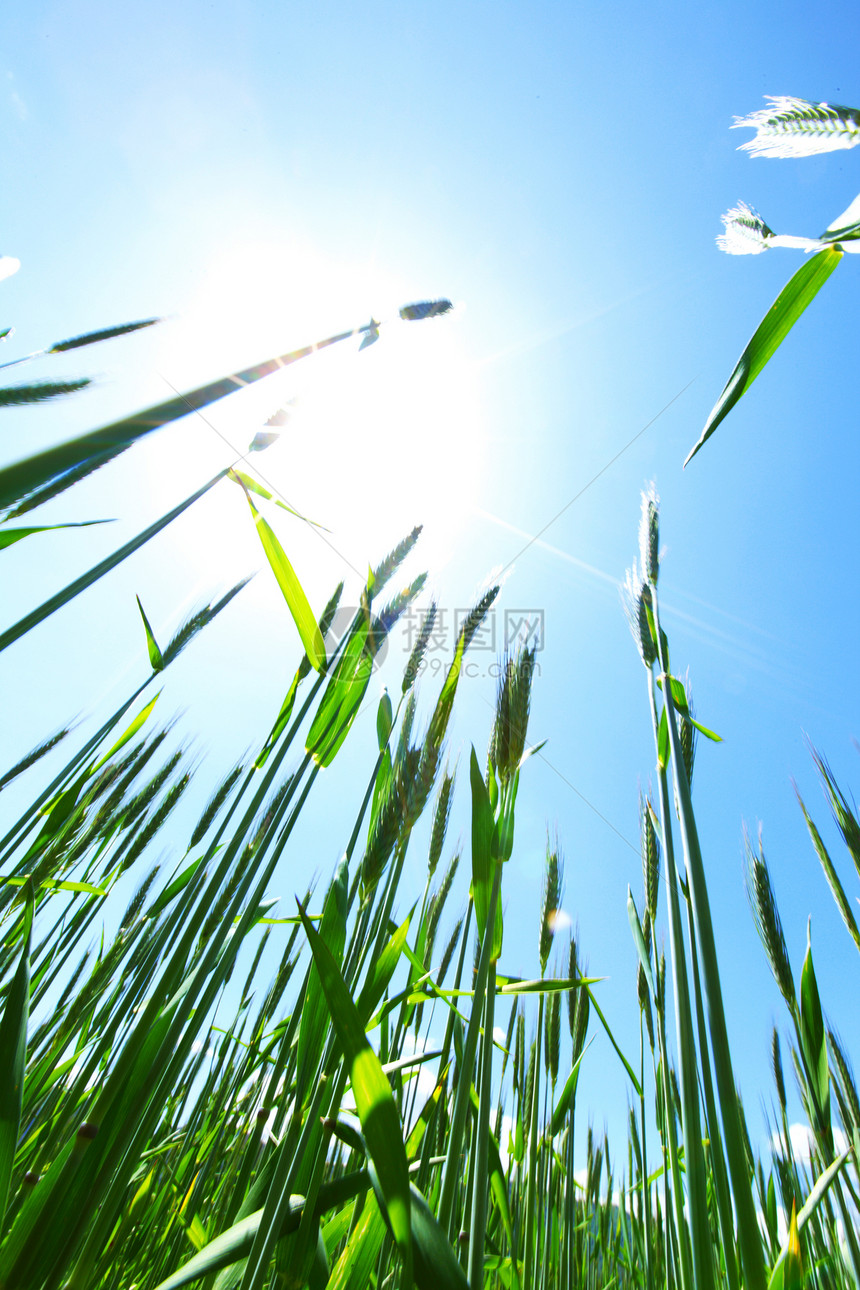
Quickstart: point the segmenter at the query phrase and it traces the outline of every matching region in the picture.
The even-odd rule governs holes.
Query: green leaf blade
[[[280,542],[267,522],[257,509],[246,489],[246,495],[264,551],[292,616],[310,663],[317,672],[322,672],[326,663],[325,648],[318,624],[299,580]]]
[[[149,658],[154,672],[158,672],[164,669],[164,661],[163,656],[141,602],[139,596],[135,596],[144,627]]]
[[[373,667],[373,657],[369,640],[368,624],[366,620],[358,625],[347,644],[326,689],[307,737],[306,750],[323,769],[330,765],[354,722],[368,686]]]
[[[23,947],[19,963],[9,989],[0,1026],[0,1225],[5,1215],[20,1125],[26,1058],[27,1033],[29,1012],[31,935],[35,906],[32,884],[28,884],[22,937]]]
[[[375,1053],[368,1042],[359,1012],[351,997],[335,960],[299,903],[304,928],[318,971],[335,1030],[350,1068],[351,1083],[357,1111],[369,1153],[375,1167],[393,1233],[404,1262],[403,1285],[411,1284],[412,1254],[409,1178],[400,1121],[388,1080]]]
[[[837,246],[830,246],[818,252],[805,262],[785,286],[767,313],[740,357],[719,399],[710,414],[700,437],[684,462],[685,468],[723,420],[746,392],[842,259],[844,252]]]

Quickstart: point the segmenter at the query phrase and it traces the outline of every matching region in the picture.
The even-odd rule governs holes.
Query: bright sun
[[[420,566],[436,571],[453,556],[472,501],[475,480],[482,467],[485,439],[475,371],[458,346],[458,315],[408,324],[398,318],[399,306],[414,301],[417,288],[388,280],[371,265],[349,270],[318,258],[310,248],[257,245],[233,248],[211,270],[188,314],[165,330],[159,375],[180,392],[369,320],[393,320],[381,328],[379,341],[359,353],[359,337],[344,341],[226,399],[153,440],[142,462],[154,494],[166,499],[164,480],[169,477],[172,501],[180,478],[188,492],[243,453],[267,420],[282,407],[287,414],[278,441],[261,453],[252,453],[242,465],[298,511],[330,529],[323,534],[269,505],[265,510],[316,607],[342,576],[355,591],[367,569],[419,522],[424,525]],[[240,491],[226,482],[195,509],[194,536],[183,551],[201,585],[212,586],[213,563],[224,581],[260,563],[260,550]]]

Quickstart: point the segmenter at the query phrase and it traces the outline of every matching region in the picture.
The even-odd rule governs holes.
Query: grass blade
[[[324,525],[312,520],[298,512],[281,499],[274,496],[272,492],[261,484],[250,475],[234,467],[230,472],[230,477],[238,481],[247,493],[252,492],[265,500],[272,501],[277,506],[307,523],[326,532],[331,532]]]
[[[390,1224],[402,1258],[402,1285],[407,1288],[412,1284],[412,1247],[410,1221],[410,1196],[406,1157],[399,1118],[388,1081],[368,1041],[357,1009],[351,998],[334,958],[299,903],[303,924],[320,977],[335,1029],[349,1067],[352,1090],[367,1147],[377,1173]]]
[[[244,483],[240,480],[251,510],[264,551],[293,618],[309,661],[317,672],[322,672],[326,664],[325,648],[317,621],[297,576],[280,542],[267,522],[256,508]]]
[[[151,627],[140,600],[139,596],[135,596],[138,605],[145,631],[149,658],[154,672],[160,672],[164,666],[164,661],[161,649],[158,645]]]
[[[312,963],[304,999],[298,1037],[297,1058],[296,1096],[302,1105],[305,1101],[311,1078],[316,1071],[326,1040],[328,1015],[318,968]],[[342,961],[346,938],[348,879],[348,866],[345,857],[339,865],[326,897],[319,932],[338,967]]]
[[[688,464],[752,384],[801,315],[835,269],[842,258],[843,252],[837,245],[820,251],[807,260],[788,282],[767,313],[740,357],[719,399],[710,414],[700,438],[685,460],[684,467]]]
[[[85,527],[100,524],[114,522],[113,520],[90,520],[51,525],[23,527],[0,527],[0,550],[4,549],[21,540],[35,533],[45,532],[77,527]]]
[[[23,946],[20,960],[9,989],[0,1027],[0,1226],[5,1215],[20,1125],[25,1070],[30,984],[30,952],[35,903],[32,884],[28,884],[26,895],[26,907],[22,938]]]
[[[369,637],[369,624],[366,618],[354,630],[328,684],[307,737],[306,750],[323,769],[330,765],[356,717],[368,685],[373,667],[372,643]]]
[[[144,545],[198,500],[223,478],[226,472],[221,471],[193,494],[127,543],[23,618],[0,635],[0,651],[4,650],[115,568]]]
[[[208,1244],[184,1266],[159,1284],[156,1290],[175,1290],[229,1266],[248,1256],[258,1229],[263,1211],[258,1210],[238,1222]],[[363,1170],[321,1185],[315,1210],[320,1215],[330,1208],[344,1204],[355,1195],[369,1187],[369,1178]],[[293,1196],[278,1239],[298,1230],[304,1207],[304,1197]]]

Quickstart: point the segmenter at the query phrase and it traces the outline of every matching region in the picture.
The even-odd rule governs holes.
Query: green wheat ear
[[[798,98],[785,96],[765,96],[770,106],[734,120],[732,128],[755,128],[756,136],[739,147],[753,155],[775,157],[799,157],[854,147],[860,140],[860,110],[835,104],[817,103]]]
[[[745,836],[746,865],[745,872],[746,887],[755,925],[761,939],[776,984],[792,1011],[796,1006],[795,988],[786,944],[774,893],[760,838],[757,855],[748,836]]]
[[[560,902],[562,884],[563,880],[562,875],[563,865],[560,859],[558,845],[552,846],[548,838],[540,921],[539,955],[541,966],[541,975],[545,973],[555,932],[555,921]]]

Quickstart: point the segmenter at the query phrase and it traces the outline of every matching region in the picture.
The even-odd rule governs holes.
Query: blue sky
[[[21,259],[21,272],[2,284],[3,324],[17,327],[5,358],[93,328],[158,313],[168,319],[160,329],[56,361],[44,376],[97,376],[98,387],[54,407],[6,412],[6,461],[155,401],[179,388],[375,317],[390,317],[401,303],[449,296],[459,306],[451,318],[389,329],[370,351],[340,348],[211,411],[219,434],[242,449],[268,413],[295,398],[291,428],[258,466],[298,508],[332,528],[331,549],[296,521],[274,521],[316,608],[345,576],[356,597],[361,573],[417,521],[427,526],[408,570],[424,569],[451,623],[497,567],[507,570],[496,626],[506,610],[543,613],[545,633],[529,734],[547,748],[528,764],[506,877],[505,969],[528,976],[537,970],[537,928],[546,829],[557,830],[566,861],[566,906],[601,985],[601,1001],[629,1051],[636,1050],[637,1020],[627,883],[638,893],[637,794],[654,767],[643,671],[624,620],[616,587],[635,554],[640,488],[653,479],[662,498],[663,597],[675,665],[690,670],[699,717],[724,737],[699,749],[695,785],[737,1070],[751,1116],[769,1098],[768,1045],[773,1020],[783,1023],[742,890],[742,827],[760,822],[793,961],[798,974],[811,915],[823,1005],[856,1053],[860,1032],[844,984],[856,979],[857,962],[814,859],[793,794],[792,775],[822,827],[827,822],[804,737],[826,754],[849,790],[857,781],[856,265],[848,256],[755,386],[686,471],[680,467],[749,334],[800,260],[773,250],[764,257],[723,257],[714,245],[720,214],[744,199],[778,232],[816,234],[848,205],[860,187],[857,152],[775,162],[736,151],[747,135],[728,126],[777,94],[858,104],[856,9],[837,2],[824,23],[797,4],[30,5],[7,34],[0,64],[1,251]],[[225,484],[151,548],[18,644],[4,658],[5,763],[49,733],[59,717],[107,711],[147,670],[134,593],[165,637],[193,604],[261,564],[261,555],[239,491]],[[53,505],[45,520],[117,516],[117,523],[41,537],[5,552],[4,626],[110,551],[231,459],[222,437],[200,420],[164,432]],[[300,653],[282,601],[266,570],[168,675],[160,707],[208,755],[201,779],[213,778],[268,728]],[[345,841],[374,743],[373,706],[318,790],[315,830],[299,841],[278,893],[287,901],[314,871],[327,877]],[[493,713],[492,651],[477,652],[462,688],[450,755],[460,752],[452,841],[468,846],[466,759],[470,740],[483,755]],[[600,1040],[587,1059],[582,1096],[598,1125],[621,1126],[627,1099],[623,1073]],[[393,641],[382,680],[396,689],[407,646]],[[429,706],[439,682],[429,675],[421,693]],[[414,846],[415,892],[422,881],[420,845]]]

